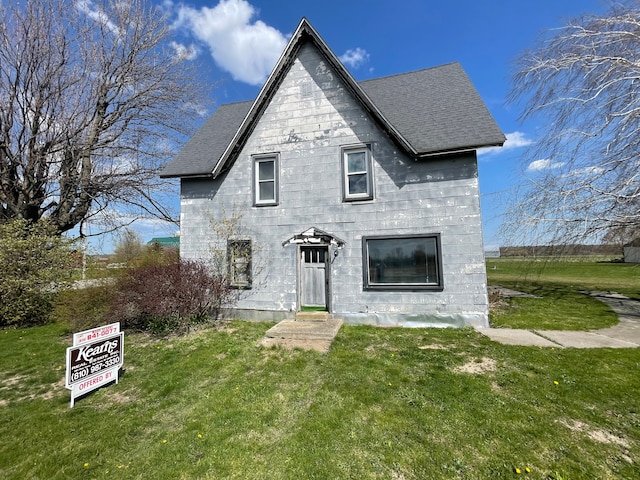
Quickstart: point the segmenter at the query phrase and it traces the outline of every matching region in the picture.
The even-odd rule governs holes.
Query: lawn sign
[[[123,364],[124,344],[124,333],[120,331],[120,323],[115,323],[73,334],[73,346],[68,348],[66,354],[66,368],[65,387],[71,391],[71,398],[70,409],[74,406],[76,398],[111,382],[118,383],[118,373]]]

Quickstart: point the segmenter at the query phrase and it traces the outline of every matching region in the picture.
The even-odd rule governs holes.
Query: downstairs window
[[[424,235],[376,236],[363,238],[364,288],[380,290],[443,290],[440,238],[439,234]]]

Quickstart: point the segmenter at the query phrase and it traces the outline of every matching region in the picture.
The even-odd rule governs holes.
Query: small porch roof
[[[304,231],[289,238],[282,243],[283,247],[294,244],[327,245],[333,245],[341,249],[345,245],[344,241],[335,236],[315,227],[312,227]]]

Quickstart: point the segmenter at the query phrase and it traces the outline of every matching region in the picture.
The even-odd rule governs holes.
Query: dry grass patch
[[[584,422],[576,420],[568,421],[570,420],[559,420],[559,423],[572,431],[586,434],[590,438],[594,441],[605,444],[615,444],[628,449],[630,446],[629,442],[625,439],[619,436],[601,429],[592,428]]]
[[[495,360],[487,357],[484,357],[480,359],[475,359],[468,362],[461,366],[455,368],[452,370],[456,373],[481,374],[488,372],[492,372],[497,370],[497,364]]]

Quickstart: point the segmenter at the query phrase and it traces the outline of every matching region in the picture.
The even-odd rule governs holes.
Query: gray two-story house
[[[349,323],[394,326],[488,326],[488,302],[483,247],[476,152],[477,148],[502,145],[506,139],[458,63],[357,83],[306,19],[302,20],[255,101],[221,105],[161,174],[181,179],[181,257],[208,260],[213,250],[227,249],[230,279],[239,289],[236,318],[279,321],[308,309],[325,310]],[[214,226],[233,216],[242,226],[226,235]]]

